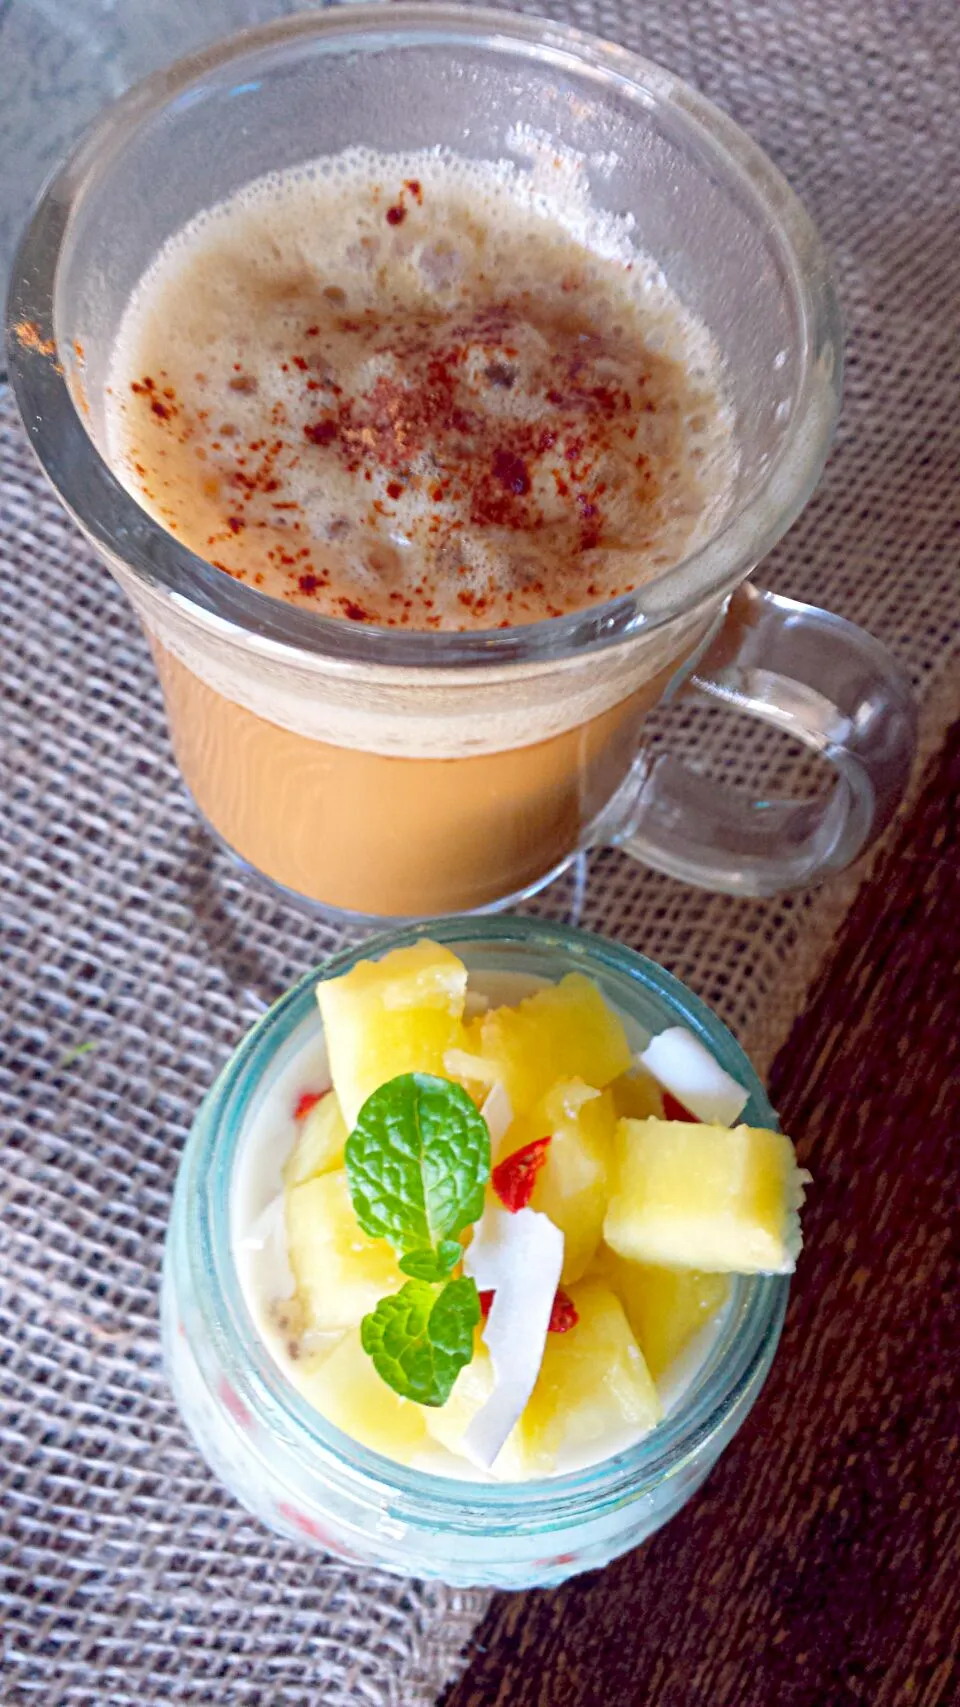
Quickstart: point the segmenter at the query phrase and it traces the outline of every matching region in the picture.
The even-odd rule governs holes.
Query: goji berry
[[[226,1409],[238,1424],[245,1428],[249,1428],[253,1421],[251,1414],[226,1377],[221,1377],[218,1386],[219,1396]]]
[[[555,1295],[547,1331],[554,1333],[564,1333],[576,1326],[579,1320],[579,1316],[573,1301],[563,1289],[558,1289]]]
[[[693,1123],[699,1123],[697,1116],[692,1113],[675,1097],[668,1091],[664,1091],[662,1097],[664,1118],[669,1121],[679,1121]]]
[[[525,1145],[507,1157],[494,1168],[492,1174],[493,1188],[503,1204],[508,1210],[514,1213],[529,1205],[533,1192],[537,1174],[546,1161],[551,1138],[547,1136]]]
[[[299,1098],[294,1111],[294,1120],[300,1121],[322,1100],[326,1092],[321,1091],[317,1092],[305,1092]]]

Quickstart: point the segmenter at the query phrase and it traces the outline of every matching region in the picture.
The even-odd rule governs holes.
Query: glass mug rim
[[[8,304],[8,339],[12,383],[33,448],[62,500],[93,543],[161,593],[226,633],[240,631],[262,648],[296,651],[328,660],[419,670],[557,660],[627,640],[722,599],[778,541],[805,505],[822,471],[839,408],[842,363],[841,314],[824,245],[803,206],[764,152],[716,106],[665,69],[629,50],[553,20],[492,9],[416,2],[330,9],[279,20],[226,38],[137,84],[95,120],[70,157],[47,182],[20,244]],[[464,43],[568,66],[633,97],[639,107],[663,106],[714,165],[748,195],[787,264],[799,326],[800,380],[787,432],[763,476],[699,549],[637,590],[574,612],[505,630],[408,632],[327,617],[279,601],[230,579],[184,546],[140,506],[112,472],[88,433],[56,351],[55,298],[59,268],[88,184],[101,174],[135,131],[205,78],[240,60],[299,41],[330,52]],[[817,372],[826,365],[830,406],[825,408]],[[714,558],[726,539],[730,552],[720,564]],[[784,465],[793,457],[790,478],[783,482]]]
[[[431,920],[425,927],[385,932],[345,949],[305,975],[277,1001],[242,1040],[206,1098],[188,1140],[176,1193],[199,1216],[198,1236],[187,1244],[202,1325],[245,1406],[295,1452],[303,1470],[321,1480],[363,1485],[374,1497],[388,1496],[408,1524],[505,1535],[527,1533],[562,1515],[565,1522],[635,1501],[709,1444],[740,1410],[739,1421],[756,1396],[773,1360],[791,1284],[787,1275],[734,1277],[735,1315],[675,1409],[649,1437],[621,1453],[579,1472],[522,1483],[478,1483],[402,1466],[359,1444],[327,1421],[288,1382],[249,1315],[230,1245],[234,1166],[246,1116],[266,1070],[315,1007],[317,978],[341,975],[360,960],[429,937],[444,943],[539,952],[563,968],[617,977],[622,986],[639,985],[698,1035],[751,1092],[746,1114],[775,1126],[777,1118],[745,1053],[717,1016],[673,975],[630,948],[581,930],[533,918],[501,916],[476,920],[453,917]]]

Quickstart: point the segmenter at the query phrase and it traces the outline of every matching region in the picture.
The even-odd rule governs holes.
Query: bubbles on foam
[[[636,252],[631,220],[593,206],[586,162],[533,133],[517,131],[514,141],[530,163],[471,161],[440,150],[389,158],[360,149],[258,180],[172,237],[143,279],[121,327],[111,372],[122,377],[152,367],[176,366],[181,384],[192,366],[208,369],[205,394],[195,401],[195,442],[221,429],[254,443],[268,425],[284,442],[283,497],[301,511],[316,560],[336,589],[371,600],[380,615],[406,577],[407,592],[423,592],[427,504],[422,487],[388,495],[389,468],[366,468],[362,481],[328,460],[321,469],[303,453],[305,378],[320,387],[308,400],[310,412],[333,404],[321,387],[334,370],[349,396],[371,395],[380,381],[403,386],[402,366],[394,355],[339,341],[334,364],[303,355],[296,363],[279,360],[304,334],[304,302],[318,298],[325,316],[424,312],[450,316],[498,288],[561,306],[571,268],[586,312],[599,314],[612,355],[596,361],[597,376],[616,384],[620,365],[641,346],[679,364],[687,377],[671,418],[687,445],[679,464],[667,432],[639,440],[656,459],[664,489],[659,530],[645,558],[635,545],[630,490],[617,463],[607,458],[605,511],[610,530],[623,535],[636,581],[675,561],[711,531],[729,488],[732,460],[730,423],[717,397],[716,357],[705,331],[680,309],[660,269]],[[556,473],[545,468],[532,476],[546,518],[543,540],[505,539],[469,526],[449,501],[434,507],[445,527],[462,530],[437,553],[428,590],[443,626],[484,626],[515,595],[510,621],[543,615],[543,598],[585,602],[565,563]],[[479,341],[465,354],[465,384],[487,417],[508,425],[550,418],[543,384],[533,383],[538,366],[549,366],[553,354],[538,325],[515,323],[503,350]],[[196,530],[195,549],[235,566],[251,560],[257,541],[247,521],[234,539]],[[387,226],[384,213],[411,180],[438,211],[425,232],[407,220]],[[111,444],[135,494],[145,486],[132,475],[130,419],[123,408],[112,411]],[[298,564],[279,575],[262,561],[255,583],[284,597],[298,597]],[[602,560],[588,551],[577,567],[595,576],[594,598],[622,589],[620,564],[605,581]],[[255,518],[263,539],[294,531],[288,514],[270,517],[262,504]],[[259,371],[255,390],[232,391],[230,354]],[[372,531],[360,513],[372,499],[384,512]],[[468,611],[462,595],[485,602],[483,620]],[[410,467],[426,482],[431,460],[423,454]],[[507,379],[483,383],[499,363]]]

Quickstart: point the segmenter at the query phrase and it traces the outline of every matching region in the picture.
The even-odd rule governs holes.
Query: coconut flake
[[[451,1078],[476,1083],[484,1083],[491,1086],[497,1081],[497,1068],[495,1063],[457,1048],[452,1048],[444,1053],[443,1063],[445,1073]]]
[[[563,1233],[546,1215],[528,1208],[512,1213],[490,1202],[474,1231],[474,1237],[464,1256],[464,1272],[473,1277],[479,1290],[493,1290],[494,1298],[482,1337],[490,1353],[495,1378],[493,1390],[464,1433],[464,1448],[473,1462],[490,1469],[527,1404],[539,1374],[552,1309],[562,1269],[564,1242]]]
[[[733,1127],[749,1099],[749,1093],[726,1072],[697,1038],[684,1027],[670,1027],[654,1037],[648,1047],[637,1056],[638,1061],[699,1120]]]
[[[506,1089],[502,1081],[497,1081],[490,1089],[481,1107],[480,1111],[488,1127],[491,1146],[491,1162],[495,1163],[504,1138],[513,1122],[514,1116],[512,1106]]]
[[[260,1253],[260,1260],[257,1266],[261,1285],[266,1296],[284,1300],[294,1293],[295,1281],[288,1257],[284,1195],[282,1191],[266,1204],[237,1243],[240,1249]]]

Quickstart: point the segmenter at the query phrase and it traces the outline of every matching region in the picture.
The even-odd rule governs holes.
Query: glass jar
[[[190,1135],[178,1176],[165,1255],[162,1307],[164,1350],[168,1375],[185,1422],[214,1473],[246,1507],[277,1532],[361,1564],[457,1584],[513,1589],[550,1584],[603,1564],[646,1539],[688,1500],[748,1414],[770,1367],[783,1321],[789,1286],[786,1276],[736,1277],[717,1338],[677,1404],[656,1431],[632,1448],[574,1474],[517,1484],[460,1481],[399,1465],[361,1446],[325,1420],[288,1382],[250,1317],[234,1260],[230,1231],[237,1158],[257,1104],[322,1023],[313,992],[319,975],[333,976],[426,934],[453,947],[473,974],[506,972],[553,980],[574,969],[587,974],[622,1016],[633,1046],[672,1023],[686,1026],[751,1094],[743,1118],[754,1125],[774,1125],[777,1119],[744,1053],[720,1021],[675,978],[633,951],[583,932],[534,919],[502,917],[477,920],[447,919],[366,940],[308,974],[269,1011],[242,1043],[207,1096]]]

